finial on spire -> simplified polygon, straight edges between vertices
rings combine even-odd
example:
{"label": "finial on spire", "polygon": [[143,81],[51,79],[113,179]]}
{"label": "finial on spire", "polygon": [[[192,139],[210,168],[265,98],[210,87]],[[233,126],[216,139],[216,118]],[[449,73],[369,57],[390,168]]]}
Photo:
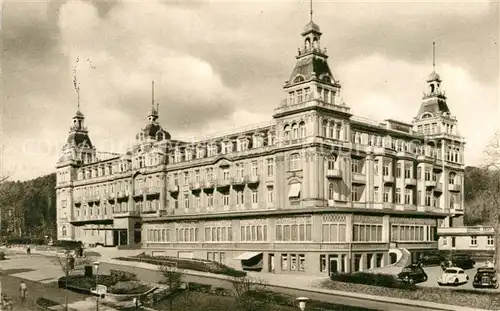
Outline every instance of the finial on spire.
{"label": "finial on spire", "polygon": [[312,23],[313,19],[313,9],[312,0],[310,0],[310,20]]}
{"label": "finial on spire", "polygon": [[435,41],[433,41],[433,51],[432,49],[433,53],[433,57],[432,55],[433,59],[433,71],[435,71]]}
{"label": "finial on spire", "polygon": [[155,102],[154,95],[154,81],[152,81],[152,112],[154,109],[154,100]]}

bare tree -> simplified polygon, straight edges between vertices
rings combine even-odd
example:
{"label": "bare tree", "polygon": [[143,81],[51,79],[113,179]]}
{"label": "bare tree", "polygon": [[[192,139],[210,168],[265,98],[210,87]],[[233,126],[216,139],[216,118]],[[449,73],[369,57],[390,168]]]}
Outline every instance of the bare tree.
{"label": "bare tree", "polygon": [[475,207],[480,212],[483,219],[487,221],[485,222],[494,228],[495,250],[494,260],[497,271],[500,271],[500,254],[499,250],[500,246],[500,132],[496,132],[491,140],[485,149],[485,163],[482,168],[488,182],[486,189],[482,190],[476,195],[476,199],[471,207]]}
{"label": "bare tree", "polygon": [[267,284],[265,280],[253,278],[247,276],[243,277],[233,277],[231,280],[235,294],[237,309],[244,311],[255,311],[272,310],[276,307],[273,301],[269,301],[269,292],[267,289]]}
{"label": "bare tree", "polygon": [[182,271],[178,269],[174,263],[160,262],[158,265],[158,269],[162,274],[164,279],[162,283],[168,286],[169,290],[168,300],[169,304],[169,310],[173,310],[173,301],[177,292],[182,288],[183,284],[183,279],[184,275]]}
{"label": "bare tree", "polygon": [[[75,258],[71,254],[71,250],[66,248],[63,255],[56,254],[55,259],[64,274],[65,280],[65,311],[68,311],[68,298],[67,294],[68,278],[72,270],[77,266]],[[78,261],[78,266],[88,264],[91,262],[91,258],[80,258]]]}

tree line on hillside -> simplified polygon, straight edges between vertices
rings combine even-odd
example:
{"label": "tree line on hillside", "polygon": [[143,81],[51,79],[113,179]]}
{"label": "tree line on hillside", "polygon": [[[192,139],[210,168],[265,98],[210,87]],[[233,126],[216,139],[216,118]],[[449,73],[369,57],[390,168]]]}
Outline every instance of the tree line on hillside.
{"label": "tree line on hillside", "polygon": [[0,183],[0,233],[2,238],[23,237],[31,237],[42,238],[46,235],[54,237],[56,233],[56,194],[55,190],[56,182],[56,174],[54,173],[26,181],[4,181]]}

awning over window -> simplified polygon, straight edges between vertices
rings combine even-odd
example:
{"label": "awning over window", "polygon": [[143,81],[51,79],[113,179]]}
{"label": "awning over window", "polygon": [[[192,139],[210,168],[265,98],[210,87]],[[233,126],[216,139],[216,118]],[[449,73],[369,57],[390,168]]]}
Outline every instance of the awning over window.
{"label": "awning over window", "polygon": [[234,258],[234,259],[239,260],[248,260],[258,255],[263,254],[260,252],[246,252],[242,254]]}
{"label": "awning over window", "polygon": [[289,195],[288,196],[289,198],[296,197],[300,197],[301,184],[299,183],[295,183],[290,185]]}

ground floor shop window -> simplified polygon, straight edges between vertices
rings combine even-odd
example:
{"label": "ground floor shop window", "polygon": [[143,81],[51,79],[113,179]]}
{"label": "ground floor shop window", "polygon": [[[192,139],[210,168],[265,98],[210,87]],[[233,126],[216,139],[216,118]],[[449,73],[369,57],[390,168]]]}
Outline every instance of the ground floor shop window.
{"label": "ground floor shop window", "polygon": [[366,266],[369,270],[370,269],[374,268],[374,255],[370,253],[368,254],[366,254]]}
{"label": "ground floor shop window", "polygon": [[327,272],[327,266],[326,255],[320,255],[320,272]]}
{"label": "ground floor shop window", "polygon": [[213,256],[212,258],[212,252],[207,252],[207,260],[212,260]]}
{"label": "ground floor shop window", "polygon": [[295,271],[297,268],[297,258],[296,254],[291,254],[290,257],[290,270]]}

